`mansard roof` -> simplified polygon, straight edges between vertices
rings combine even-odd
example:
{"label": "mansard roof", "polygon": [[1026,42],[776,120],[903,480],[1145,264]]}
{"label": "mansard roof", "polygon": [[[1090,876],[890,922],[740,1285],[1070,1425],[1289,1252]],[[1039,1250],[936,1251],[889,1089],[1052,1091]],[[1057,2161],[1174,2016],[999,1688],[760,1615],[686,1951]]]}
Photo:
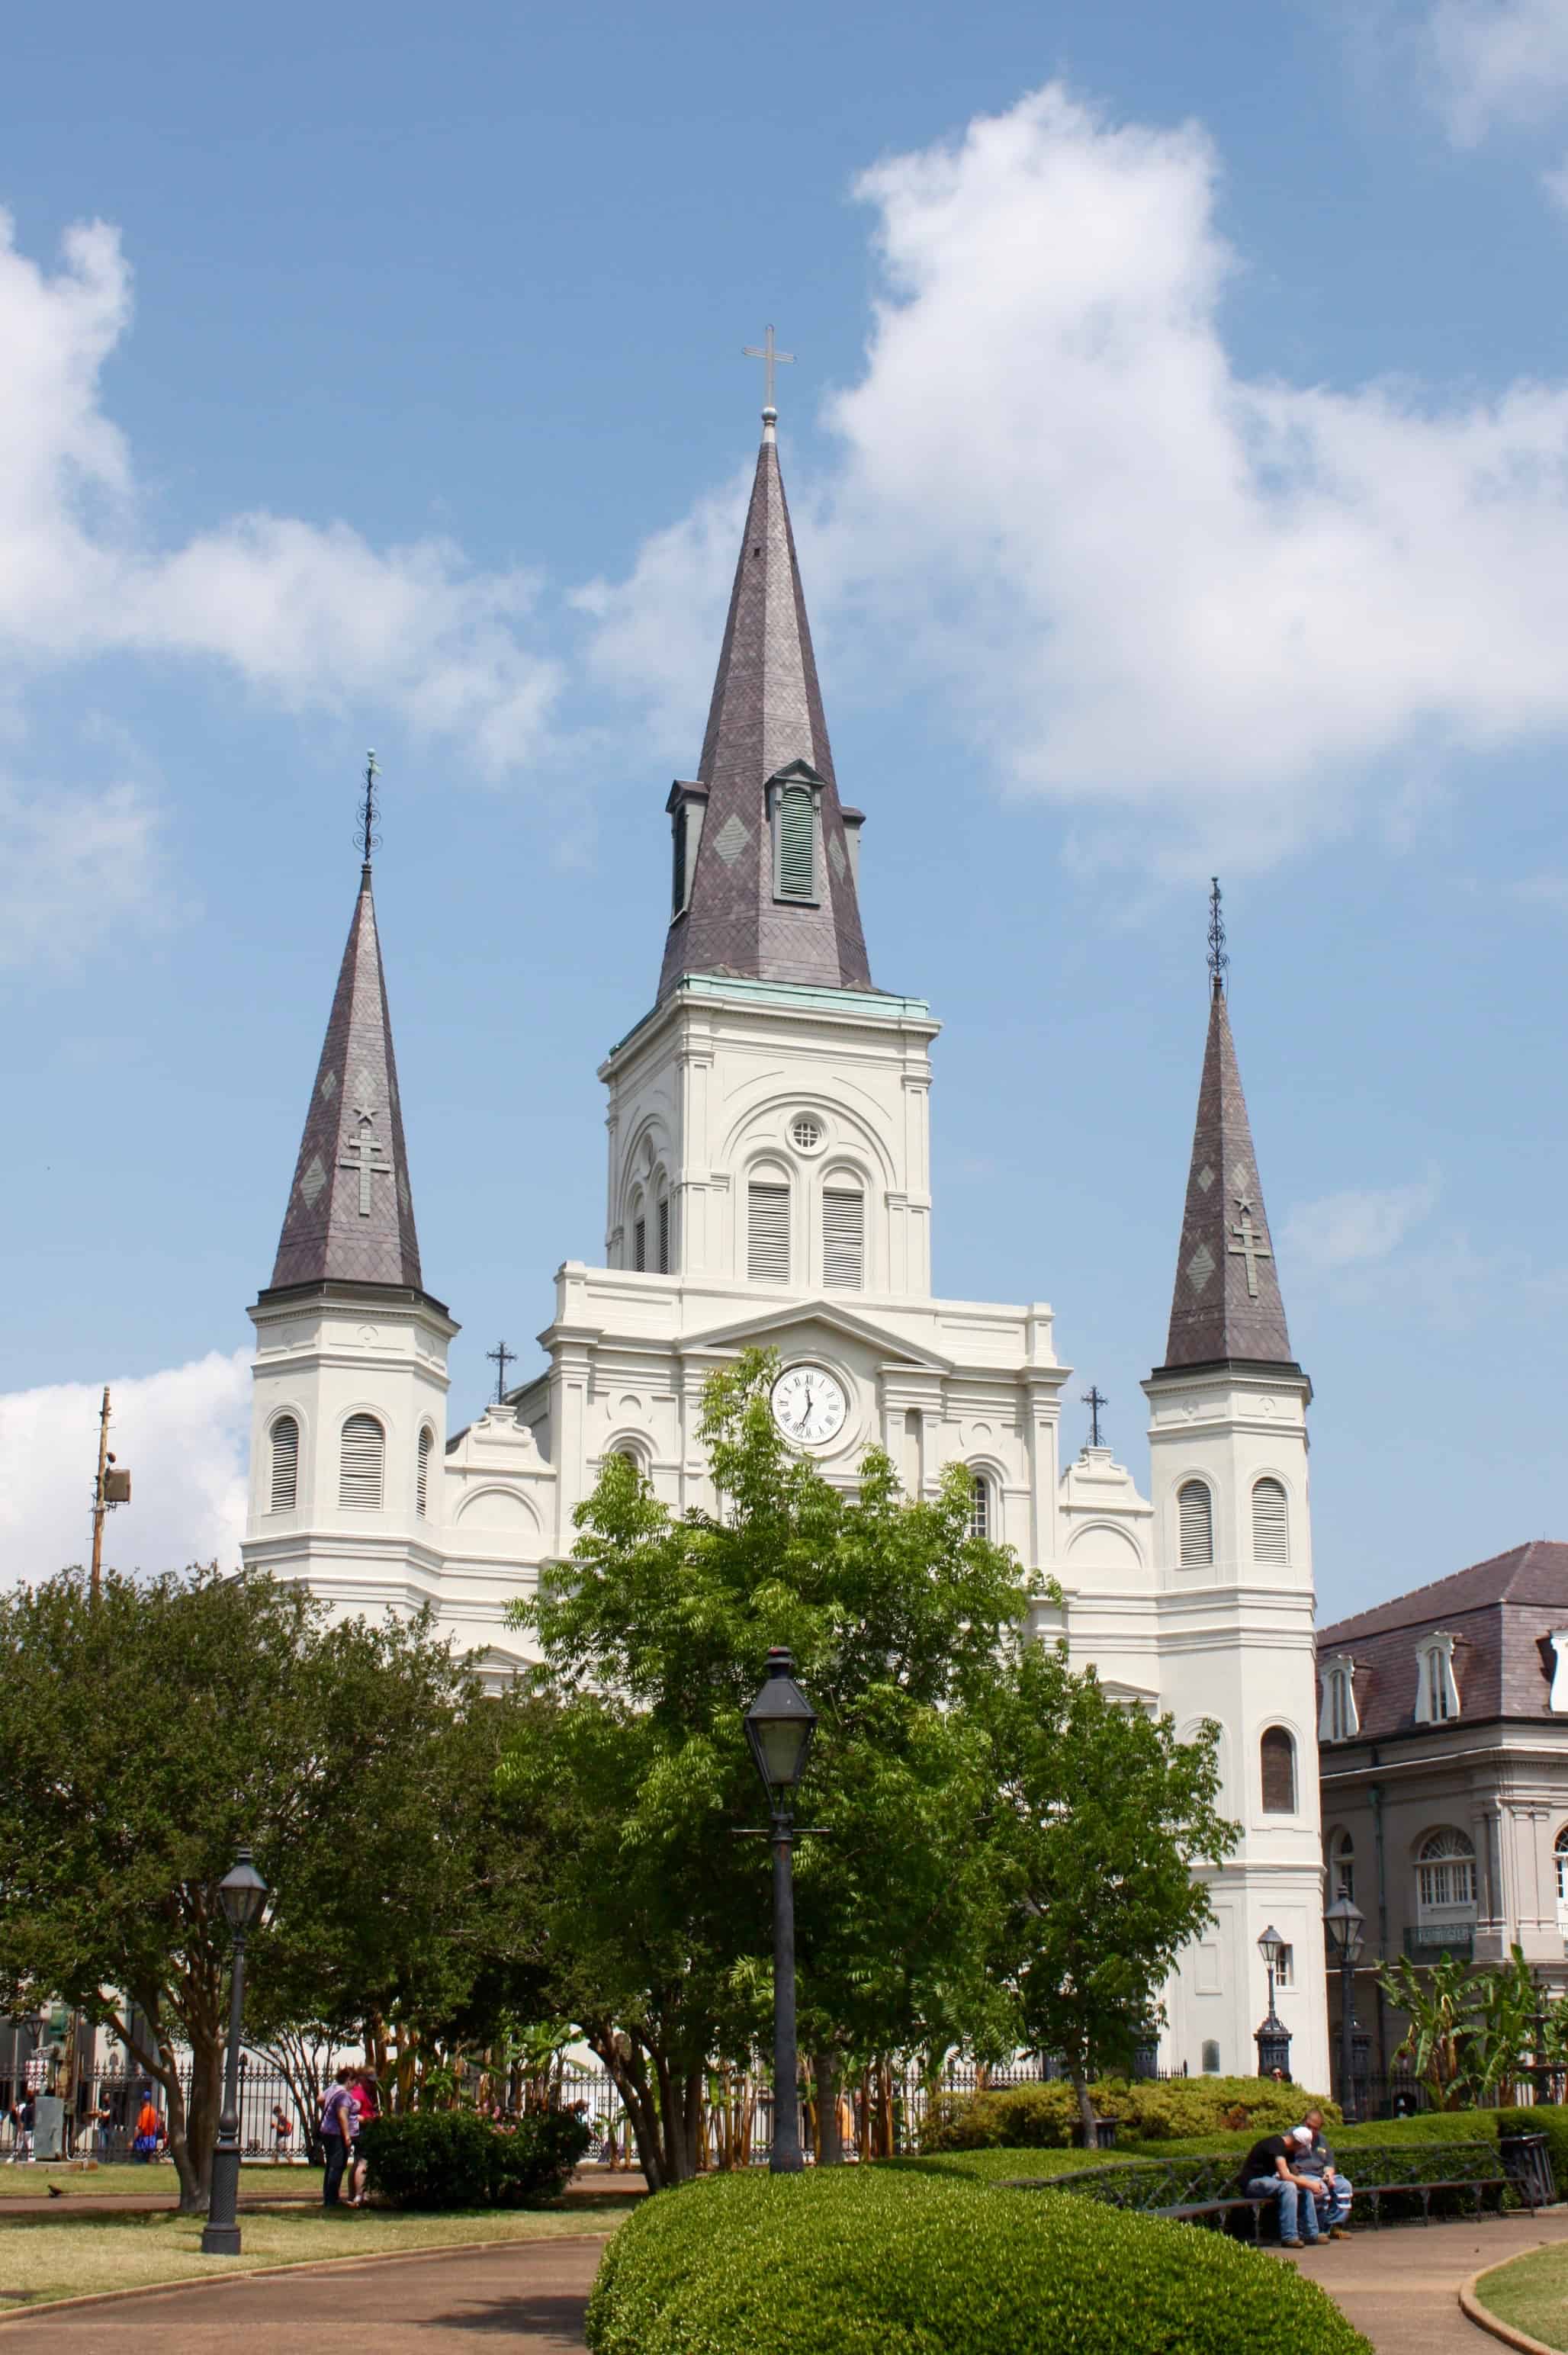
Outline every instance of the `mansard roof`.
{"label": "mansard roof", "polygon": [[[773,410],[763,411],[763,431],[698,773],[698,801],[706,794],[701,837],[688,903],[670,924],[659,987],[662,998],[688,973],[866,990],[872,987],[790,518],[778,461]],[[799,763],[819,783],[821,900],[813,905],[775,900],[765,787]]]}
{"label": "mansard roof", "polygon": [[1295,1369],[1222,982],[1217,974],[1211,986],[1209,1027],[1163,1370],[1238,1361]]}
{"label": "mansard roof", "polygon": [[[1375,1741],[1407,1732],[1451,1737],[1466,1720],[1547,1719],[1556,1659],[1550,1635],[1568,1627],[1568,1544],[1537,1540],[1320,1629],[1316,1642],[1321,1668],[1339,1655],[1351,1659],[1360,1741]],[[1459,1719],[1418,1723],[1414,1716],[1420,1637],[1430,1633],[1452,1636],[1454,1677],[1459,1701]]]}
{"label": "mansard roof", "polygon": [[304,1129],[272,1279],[272,1290],[325,1282],[423,1291],[389,1018],[368,864],[365,863]]}

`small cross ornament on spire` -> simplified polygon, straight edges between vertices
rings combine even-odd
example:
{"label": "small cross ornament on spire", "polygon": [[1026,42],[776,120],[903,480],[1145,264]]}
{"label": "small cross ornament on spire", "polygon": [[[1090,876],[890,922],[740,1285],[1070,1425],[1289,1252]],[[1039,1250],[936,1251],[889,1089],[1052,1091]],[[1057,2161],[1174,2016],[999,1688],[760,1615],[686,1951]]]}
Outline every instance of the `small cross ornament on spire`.
{"label": "small cross ornament on spire", "polygon": [[1089,1444],[1092,1448],[1098,1449],[1102,1444],[1100,1426],[1100,1410],[1109,1402],[1104,1394],[1099,1392],[1097,1385],[1092,1385],[1091,1391],[1083,1395],[1082,1401],[1091,1407],[1091,1431]]}
{"label": "small cross ornament on spire", "polygon": [[505,1403],[506,1370],[507,1364],[516,1361],[516,1353],[510,1352],[503,1338],[496,1348],[485,1353],[488,1360],[497,1364],[496,1403]]}
{"label": "small cross ornament on spire", "polygon": [[1208,962],[1211,977],[1211,996],[1223,996],[1225,990],[1224,974],[1230,961],[1225,948],[1226,935],[1221,911],[1221,893],[1218,877],[1211,878],[1208,937],[1209,949]]}
{"label": "small cross ornament on spire", "polygon": [[795,355],[776,349],[774,327],[770,324],[766,328],[763,346],[758,347],[743,347],[743,356],[762,359],[764,364],[764,406],[770,411],[775,408],[775,364],[795,364]]}
{"label": "small cross ornament on spire", "polygon": [[377,804],[375,787],[379,772],[374,750],[367,752],[363,794],[358,811],[362,839],[362,860],[366,869],[369,868],[374,849],[379,846],[380,837],[376,829],[379,813]]}
{"label": "small cross ornament on spire", "polygon": [[1249,1297],[1258,1298],[1257,1262],[1272,1258],[1272,1252],[1264,1235],[1253,1225],[1252,1207],[1247,1198],[1237,1196],[1238,1220],[1230,1227],[1231,1241],[1227,1246],[1228,1253],[1244,1257]]}

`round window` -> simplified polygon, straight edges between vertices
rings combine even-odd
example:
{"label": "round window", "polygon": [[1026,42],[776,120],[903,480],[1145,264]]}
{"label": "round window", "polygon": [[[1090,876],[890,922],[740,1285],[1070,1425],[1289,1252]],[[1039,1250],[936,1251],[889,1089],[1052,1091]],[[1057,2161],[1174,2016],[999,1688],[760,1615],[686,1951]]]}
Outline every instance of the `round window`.
{"label": "round window", "polygon": [[803,1152],[815,1152],[823,1143],[823,1132],[820,1123],[814,1117],[803,1114],[795,1119],[790,1132],[792,1140],[795,1146]]}

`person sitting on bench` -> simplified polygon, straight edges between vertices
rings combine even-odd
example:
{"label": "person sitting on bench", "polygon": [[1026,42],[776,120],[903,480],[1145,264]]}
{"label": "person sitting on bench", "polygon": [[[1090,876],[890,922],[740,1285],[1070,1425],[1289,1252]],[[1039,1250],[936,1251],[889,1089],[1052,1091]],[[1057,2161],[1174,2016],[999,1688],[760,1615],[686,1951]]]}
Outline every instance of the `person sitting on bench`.
{"label": "person sitting on bench", "polygon": [[1310,2176],[1321,2188],[1318,2197],[1317,2220],[1331,2239],[1347,2237],[1353,2194],[1351,2183],[1337,2169],[1333,2151],[1323,2137],[1323,2113],[1316,2107],[1306,2112],[1302,2126],[1311,2136],[1310,2145],[1296,2163],[1298,2173]]}
{"label": "person sitting on bench", "polygon": [[1303,2126],[1284,2136],[1276,2135],[1261,2137],[1247,2154],[1240,2171],[1240,2185],[1244,2196],[1255,2199],[1275,2198],[1278,2201],[1281,2246],[1291,2248],[1317,2243],[1317,2180],[1301,2171],[1300,2162],[1312,2142],[1311,2130]]}

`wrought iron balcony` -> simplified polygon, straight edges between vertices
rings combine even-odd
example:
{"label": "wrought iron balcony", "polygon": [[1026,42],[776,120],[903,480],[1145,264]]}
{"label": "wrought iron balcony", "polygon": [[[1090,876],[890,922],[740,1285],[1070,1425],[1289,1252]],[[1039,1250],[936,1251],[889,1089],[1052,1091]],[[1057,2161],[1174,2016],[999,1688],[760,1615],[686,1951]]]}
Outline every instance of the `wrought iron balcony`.
{"label": "wrought iron balcony", "polygon": [[1418,1963],[1435,1963],[1444,1955],[1467,1963],[1474,1958],[1475,1925],[1471,1921],[1453,1923],[1426,1923],[1405,1928],[1403,1934],[1403,1950],[1406,1956]]}

